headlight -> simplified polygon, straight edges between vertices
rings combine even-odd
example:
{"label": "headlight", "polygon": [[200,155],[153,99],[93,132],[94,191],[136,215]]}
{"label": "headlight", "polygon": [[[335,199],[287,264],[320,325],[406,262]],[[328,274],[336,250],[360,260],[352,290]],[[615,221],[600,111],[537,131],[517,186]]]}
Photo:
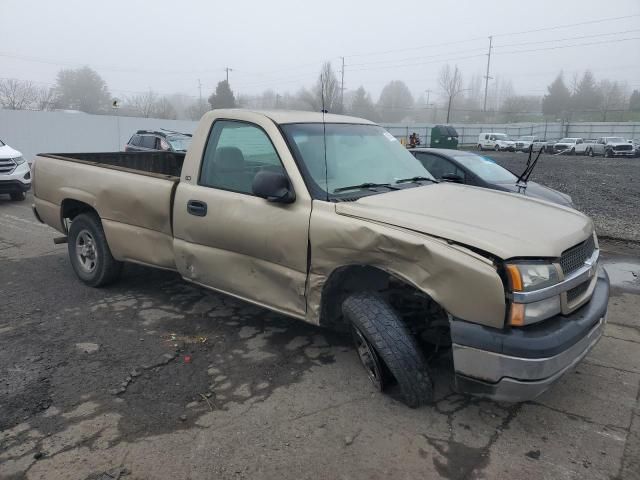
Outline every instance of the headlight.
{"label": "headlight", "polygon": [[506,265],[511,291],[526,292],[541,289],[555,284],[559,282],[559,278],[557,270],[554,265],[545,263],[515,263]]}
{"label": "headlight", "polygon": [[[505,265],[509,284],[509,289],[513,292],[531,292],[555,285],[559,282],[559,276],[556,267],[552,264],[540,262],[541,263],[514,263]],[[560,295],[555,295],[542,300],[525,304],[512,302],[507,322],[512,326],[524,326],[544,320],[561,312]]]}
{"label": "headlight", "polygon": [[24,158],[21,156],[19,157],[17,157],[13,158],[13,161],[18,165],[19,165],[25,162]]}

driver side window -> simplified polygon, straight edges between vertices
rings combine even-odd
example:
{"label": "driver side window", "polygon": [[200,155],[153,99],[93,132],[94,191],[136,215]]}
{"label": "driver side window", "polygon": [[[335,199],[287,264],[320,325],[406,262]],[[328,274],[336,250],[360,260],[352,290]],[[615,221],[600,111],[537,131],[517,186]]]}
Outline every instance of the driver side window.
{"label": "driver side window", "polygon": [[199,185],[253,195],[252,188],[253,179],[258,172],[266,169],[280,171],[284,171],[278,155],[273,145],[265,132],[259,127],[250,123],[235,121],[219,120],[214,123],[205,148],[199,180]]}
{"label": "driver side window", "polygon": [[459,168],[454,164],[444,158],[437,155],[426,153],[418,153],[418,159],[422,164],[436,179],[441,180],[446,175],[456,175],[462,178],[463,182],[465,181],[465,172]]}

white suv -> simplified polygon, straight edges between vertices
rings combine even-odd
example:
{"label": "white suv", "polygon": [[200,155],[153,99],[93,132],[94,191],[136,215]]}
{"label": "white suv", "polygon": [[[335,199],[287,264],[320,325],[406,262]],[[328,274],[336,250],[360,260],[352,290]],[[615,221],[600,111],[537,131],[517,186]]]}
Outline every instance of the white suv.
{"label": "white suv", "polygon": [[498,151],[503,151],[507,150],[512,151],[516,151],[516,143],[508,138],[507,134],[501,133],[481,133],[478,138],[478,144],[477,146],[479,150],[483,150],[488,149]]}
{"label": "white suv", "polygon": [[29,164],[25,161],[20,152],[10,147],[0,140],[0,194],[9,194],[14,201],[20,201],[26,199],[26,192],[31,188],[31,174]]}

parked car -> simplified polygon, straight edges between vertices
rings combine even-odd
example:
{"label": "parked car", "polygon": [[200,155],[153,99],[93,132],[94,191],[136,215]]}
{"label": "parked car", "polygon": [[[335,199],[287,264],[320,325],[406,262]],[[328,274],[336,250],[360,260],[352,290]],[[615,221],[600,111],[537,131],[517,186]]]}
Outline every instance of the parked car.
{"label": "parked car", "polygon": [[585,154],[588,144],[586,144],[583,138],[565,137],[554,144],[553,149],[553,153],[558,154],[566,154],[570,155],[581,154]]}
{"label": "parked car", "polygon": [[125,152],[136,151],[157,151],[180,152],[186,152],[192,139],[191,135],[178,132],[168,131],[157,131],[139,130],[130,138],[125,147]]}
{"label": "parked car", "polygon": [[624,139],[620,137],[601,137],[594,143],[589,145],[589,149],[588,154],[591,156],[601,155],[607,157],[634,157],[636,153],[634,147]]}
{"label": "parked car", "polygon": [[20,152],[12,148],[0,140],[0,194],[9,194],[11,199],[15,201],[20,201],[25,200],[27,191],[31,188],[31,172],[29,164],[27,163]]}
{"label": "parked car", "polygon": [[516,151],[516,143],[510,139],[505,133],[481,133],[478,138],[478,143],[477,147],[479,150],[512,151]]}
{"label": "parked car", "polygon": [[208,111],[200,120],[191,149],[180,167],[172,152],[40,154],[35,162],[35,217],[63,233],[57,242],[67,241],[71,265],[81,282],[96,288],[117,280],[125,260],[176,271],[186,280],[310,323],[351,331],[362,363],[374,385],[382,391],[394,377],[407,405],[414,407],[432,401],[434,388],[426,359],[442,351],[452,358],[457,390],[505,401],[524,401],[535,397],[577,364],[598,341],[605,327],[610,285],[605,271],[598,267],[599,250],[592,220],[578,211],[522,195],[436,181],[415,157],[383,128],[364,119],[311,112],[227,110]]}
{"label": "parked car", "polygon": [[632,140],[629,140],[629,141],[633,146],[635,157],[640,157],[640,140],[636,139]]}
{"label": "parked car", "polygon": [[573,208],[572,200],[570,196],[532,181],[524,183],[518,181],[520,176],[497,164],[493,159],[470,152],[425,148],[417,148],[409,150],[436,179],[497,190],[518,193],[534,198],[542,199]]}
{"label": "parked car", "polygon": [[517,151],[528,152],[530,147],[533,145],[533,149],[537,152],[541,149],[546,149],[546,141],[535,136],[522,136],[515,141],[515,146]]}

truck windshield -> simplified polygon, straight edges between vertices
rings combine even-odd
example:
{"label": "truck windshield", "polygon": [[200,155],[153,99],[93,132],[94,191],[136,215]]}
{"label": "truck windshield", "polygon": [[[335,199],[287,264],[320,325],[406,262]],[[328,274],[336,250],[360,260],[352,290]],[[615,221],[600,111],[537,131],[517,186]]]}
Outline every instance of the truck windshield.
{"label": "truck windshield", "polygon": [[508,170],[495,163],[492,159],[471,153],[453,155],[453,158],[484,181],[492,183],[516,183],[517,177]]}
{"label": "truck windshield", "polygon": [[183,136],[172,136],[167,138],[168,142],[175,151],[184,151],[186,152],[191,142],[191,137]]}
{"label": "truck windshield", "polygon": [[[315,184],[312,189],[331,195],[338,193],[347,186],[362,185],[362,190],[370,190],[372,184],[386,185],[395,185],[398,180],[420,177],[433,178],[416,158],[394,137],[381,127],[374,125],[340,124],[315,124],[293,124],[283,125],[282,129],[299,162],[303,163],[307,174]],[[403,188],[420,185],[418,183],[402,183]],[[381,193],[388,190],[383,187],[379,187]],[[326,167],[325,164],[325,143],[326,145]],[[358,193],[356,188],[351,194]]]}

